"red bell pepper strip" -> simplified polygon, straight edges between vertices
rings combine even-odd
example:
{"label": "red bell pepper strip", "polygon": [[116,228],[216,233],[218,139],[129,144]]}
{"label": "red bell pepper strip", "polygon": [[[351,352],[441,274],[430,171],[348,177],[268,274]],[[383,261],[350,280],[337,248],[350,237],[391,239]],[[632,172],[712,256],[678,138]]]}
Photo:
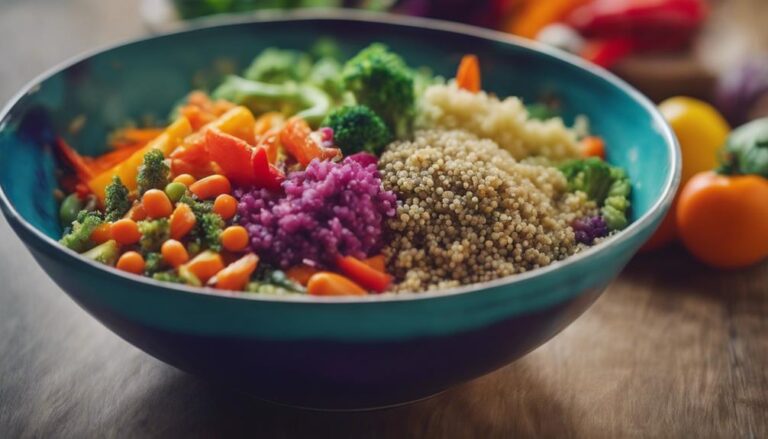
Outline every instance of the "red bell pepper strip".
{"label": "red bell pepper strip", "polygon": [[262,147],[254,149],[251,159],[251,163],[254,176],[254,186],[258,188],[263,188],[272,191],[280,191],[281,185],[285,178],[284,174],[274,166],[269,163],[266,149]]}
{"label": "red bell pepper strip", "polygon": [[82,181],[89,181],[95,174],[88,165],[84,157],[79,154],[78,152],[68,145],[64,139],[59,137],[56,141],[59,150],[74,170],[78,177]]}
{"label": "red bell pepper strip", "polygon": [[609,68],[626,56],[632,53],[635,47],[633,40],[626,38],[617,38],[606,40],[594,40],[587,43],[581,53],[582,57],[602,67]]}
{"label": "red bell pepper strip", "polygon": [[356,258],[349,256],[341,257],[337,260],[337,264],[340,270],[351,279],[360,285],[367,289],[375,291],[380,293],[386,291],[392,283],[392,276],[383,272],[379,271],[362,261]]}
{"label": "red bell pepper strip", "polygon": [[216,129],[208,129],[206,133],[206,146],[210,159],[217,163],[220,167],[223,174],[232,182],[236,184],[245,186],[253,184],[256,180],[254,173],[254,169],[251,164],[251,158],[254,148],[245,141]]}

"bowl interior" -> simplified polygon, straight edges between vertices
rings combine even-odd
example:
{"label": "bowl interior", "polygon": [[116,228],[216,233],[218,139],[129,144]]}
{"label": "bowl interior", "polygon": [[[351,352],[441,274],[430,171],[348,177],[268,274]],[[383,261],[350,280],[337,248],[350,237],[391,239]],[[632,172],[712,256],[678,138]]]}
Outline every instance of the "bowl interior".
{"label": "bowl interior", "polygon": [[134,42],[83,58],[43,79],[32,87],[7,109],[0,123],[0,187],[21,217],[54,240],[60,235],[56,203],[51,195],[56,186],[56,162],[53,147],[56,136],[60,136],[82,153],[92,155],[105,151],[107,134],[129,121],[154,121],[164,124],[173,106],[191,89],[213,87],[224,74],[241,72],[259,51],[267,47],[306,49],[323,36],[334,38],[346,56],[374,41],[384,42],[400,54],[413,66],[427,66],[437,74],[452,77],[461,55],[474,52],[481,59],[484,88],[501,96],[516,95],[530,103],[554,94],[561,102],[566,122],[571,124],[577,114],[587,115],[593,132],[604,137],[608,144],[608,161],[626,168],[633,181],[632,216],[636,219],[649,211],[673,180],[672,155],[662,124],[645,103],[619,82],[532,48],[460,33],[405,24],[357,21],[331,18],[240,23],[193,30]]}

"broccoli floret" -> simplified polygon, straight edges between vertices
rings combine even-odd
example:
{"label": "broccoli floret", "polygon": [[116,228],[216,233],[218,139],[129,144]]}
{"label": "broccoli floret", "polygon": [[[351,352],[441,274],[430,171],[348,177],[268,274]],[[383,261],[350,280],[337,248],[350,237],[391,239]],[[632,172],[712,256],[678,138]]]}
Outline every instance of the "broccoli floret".
{"label": "broccoli floret", "polygon": [[548,120],[559,116],[559,115],[556,109],[543,103],[535,103],[526,106],[528,113],[529,119],[540,120]]}
{"label": "broccoli floret", "polygon": [[358,104],[365,105],[370,108],[385,121],[398,137],[406,136],[411,128],[415,105],[414,76],[401,57],[390,51],[383,44],[373,44],[360,52],[345,64],[342,71],[342,82],[347,90],[353,94]]}
{"label": "broccoli floret", "polygon": [[137,184],[138,195],[143,195],[147,190],[154,189],[164,189],[167,184],[170,170],[164,159],[163,153],[158,149],[152,149],[144,155],[142,166],[141,164],[138,169]]}
{"label": "broccoli floret", "polygon": [[139,243],[142,251],[146,253],[158,252],[163,243],[170,238],[169,220],[165,218],[158,219],[139,221],[138,226],[141,236]]}
{"label": "broccoli floret", "polygon": [[293,115],[303,118],[311,124],[315,125],[321,121],[330,110],[332,105],[332,100],[328,93],[314,85],[307,83],[288,82],[281,84],[273,84],[246,79],[235,75],[229,75],[212,93],[213,99],[222,99],[247,106],[255,112],[260,113],[277,109],[286,114]]}
{"label": "broccoli floret", "polygon": [[103,223],[103,219],[100,213],[95,211],[81,210],[72,224],[71,230],[62,237],[59,242],[66,247],[79,253],[83,252],[88,249],[90,243],[90,236],[97,227]]}
{"label": "broccoli floret", "polygon": [[225,224],[221,216],[215,213],[206,213],[201,216],[200,229],[201,233],[200,236],[201,244],[206,248],[217,252],[221,251],[220,235],[224,228]]}
{"label": "broccoli floret", "polygon": [[589,199],[602,204],[613,182],[611,174],[611,166],[601,159],[594,157],[589,158],[573,160],[567,162],[560,166],[560,170],[565,176],[568,182],[569,190],[573,192],[578,191],[582,191],[587,195]]}
{"label": "broccoli floret", "polygon": [[177,274],[172,271],[162,271],[154,273],[151,277],[156,280],[164,282],[179,283],[185,283]]}
{"label": "broccoli floret", "polygon": [[329,37],[322,37],[317,40],[309,50],[311,56],[313,56],[315,60],[329,59],[338,61],[342,58],[342,54],[338,45],[334,39]]}
{"label": "broccoli floret", "polygon": [[335,99],[339,98],[343,92],[343,87],[339,80],[341,69],[341,64],[333,58],[322,58],[315,63],[306,81],[318,87]]}
{"label": "broccoli floret", "polygon": [[158,272],[168,268],[165,263],[163,259],[161,254],[156,252],[148,252],[145,257],[145,273],[147,276],[151,276]]}
{"label": "broccoli floret", "polygon": [[600,208],[600,213],[607,225],[609,230],[619,230],[624,228],[628,223],[627,213],[630,207],[629,197],[631,189],[630,182],[626,174],[621,168],[613,167],[599,158],[592,157],[587,159],[572,160],[560,166],[560,170],[566,177],[570,191],[582,191],[592,200],[596,202]]}
{"label": "broccoli floret", "polygon": [[115,240],[109,240],[81,254],[82,255],[98,262],[108,265],[114,265],[118,259],[119,247]]}
{"label": "broccoli floret", "polygon": [[264,82],[274,84],[280,84],[289,81],[293,81],[300,82],[306,79],[312,68],[312,62],[310,56],[303,52],[273,48],[267,48],[260,53],[253,61],[245,73],[245,78],[250,80]]}
{"label": "broccoli floret", "polygon": [[332,128],[334,135],[334,143],[340,147],[345,155],[363,151],[378,155],[387,144],[392,141],[392,134],[386,125],[372,110],[365,106],[360,105],[356,106],[346,106],[335,110],[328,115],[321,125]]}
{"label": "broccoli floret", "polygon": [[119,176],[115,175],[111,183],[105,188],[105,220],[111,222],[117,221],[125,215],[131,207],[131,202],[129,198],[129,190],[122,182]]}

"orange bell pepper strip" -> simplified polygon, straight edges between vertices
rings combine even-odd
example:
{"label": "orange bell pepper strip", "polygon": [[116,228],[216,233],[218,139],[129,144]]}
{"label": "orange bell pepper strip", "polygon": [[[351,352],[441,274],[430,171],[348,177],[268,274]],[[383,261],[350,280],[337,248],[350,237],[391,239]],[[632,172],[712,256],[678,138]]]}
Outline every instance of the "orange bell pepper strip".
{"label": "orange bell pepper strip", "polygon": [[477,56],[470,54],[463,56],[457,71],[456,78],[456,83],[459,88],[475,93],[479,92],[481,89],[481,76],[479,62]]}
{"label": "orange bell pepper strip", "polygon": [[288,269],[285,273],[287,278],[293,281],[302,285],[302,286],[306,286],[309,280],[312,276],[320,271],[319,269],[306,265],[298,265]]}
{"label": "orange bell pepper strip", "polygon": [[337,260],[337,264],[340,270],[351,279],[363,287],[380,293],[386,291],[390,286],[392,282],[392,276],[375,269],[358,259],[350,256],[341,257]]}
{"label": "orange bell pepper strip", "polygon": [[160,149],[166,156],[181,143],[183,139],[191,133],[191,126],[186,118],[181,117],[168,126],[162,134],[158,136],[146,145],[132,154],[124,161],[94,177],[90,178],[87,183],[91,190],[99,199],[103,204],[106,188],[111,182],[114,175],[119,176],[124,185],[130,190],[136,189],[136,179],[138,172],[138,168],[143,161],[144,156],[150,149]]}
{"label": "orange bell pepper strip", "polygon": [[301,165],[305,167],[314,159],[324,160],[333,158],[340,154],[340,150],[333,148],[324,148],[313,139],[311,135],[312,131],[308,123],[302,118],[295,117],[288,120],[280,131],[280,141],[285,150],[298,161]]}
{"label": "orange bell pepper strip", "polygon": [[381,272],[386,272],[386,260],[384,255],[375,255],[377,256],[370,257],[364,260],[363,262],[372,268],[377,270]]}

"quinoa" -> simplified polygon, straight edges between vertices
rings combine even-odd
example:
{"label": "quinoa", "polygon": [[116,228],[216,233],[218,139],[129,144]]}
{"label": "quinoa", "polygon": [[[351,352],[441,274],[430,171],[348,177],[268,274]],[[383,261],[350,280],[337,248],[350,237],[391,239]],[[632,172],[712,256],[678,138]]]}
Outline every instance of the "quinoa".
{"label": "quinoa", "polygon": [[573,220],[595,212],[596,207],[581,194],[568,193],[566,179],[556,168],[520,163],[491,140],[481,139],[465,131],[430,130],[417,132],[413,141],[401,141],[390,144],[378,163],[384,187],[396,193],[400,202],[395,217],[387,221],[390,232],[389,241],[384,251],[388,258],[389,269],[398,282],[394,291],[424,291],[486,281],[542,267],[575,253],[579,248],[570,224]]}
{"label": "quinoa", "polygon": [[433,85],[427,88],[420,102],[418,126],[425,128],[463,129],[483,138],[491,139],[518,160],[533,156],[543,156],[551,160],[560,160],[580,157],[576,133],[566,127],[560,118],[554,118],[543,121],[529,118],[528,111],[518,97],[510,97],[500,100],[495,96],[482,91],[475,93],[460,89],[452,83],[447,85]]}

